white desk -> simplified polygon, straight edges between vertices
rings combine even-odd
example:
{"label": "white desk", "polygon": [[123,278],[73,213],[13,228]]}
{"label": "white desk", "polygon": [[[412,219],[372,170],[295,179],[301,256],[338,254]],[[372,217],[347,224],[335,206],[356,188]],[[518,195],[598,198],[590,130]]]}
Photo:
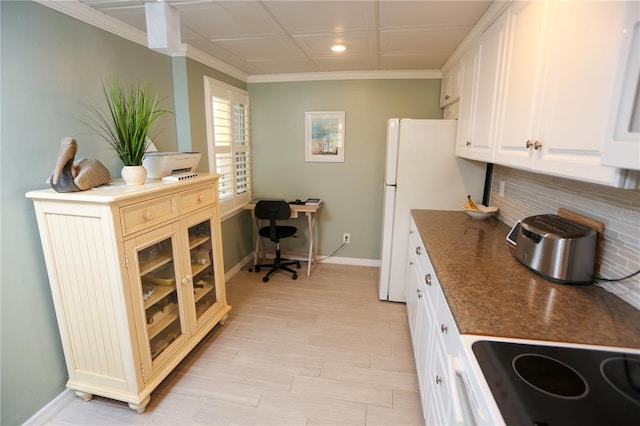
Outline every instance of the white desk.
{"label": "white desk", "polygon": [[[310,276],[312,264],[315,264],[315,238],[316,214],[323,205],[323,201],[318,205],[310,205],[290,204],[291,212],[291,218],[297,218],[300,213],[304,213],[307,219],[309,239],[307,265],[307,276]],[[262,250],[261,238],[258,232],[261,226],[258,219],[255,215],[255,203],[250,203],[244,206],[245,211],[250,209],[257,238],[254,256],[254,264],[258,264],[258,257]]]}

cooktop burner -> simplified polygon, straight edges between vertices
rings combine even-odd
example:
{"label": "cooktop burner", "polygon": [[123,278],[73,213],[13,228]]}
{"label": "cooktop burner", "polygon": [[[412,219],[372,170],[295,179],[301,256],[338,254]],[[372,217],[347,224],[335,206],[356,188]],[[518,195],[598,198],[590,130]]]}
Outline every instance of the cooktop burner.
{"label": "cooktop burner", "polygon": [[507,425],[637,425],[640,418],[640,355],[588,349],[504,342],[478,341],[473,344],[472,348],[495,400]]}
{"label": "cooktop burner", "polygon": [[611,358],[604,361],[601,366],[601,370],[604,377],[611,386],[622,395],[636,404],[640,405],[640,361],[635,359],[617,358]]}
{"label": "cooktop burner", "polygon": [[515,357],[512,364],[513,368],[519,377],[534,388],[549,395],[564,398],[580,398],[586,396],[588,389],[587,383],[576,371],[566,364],[557,360],[543,355],[535,354],[523,354]]}

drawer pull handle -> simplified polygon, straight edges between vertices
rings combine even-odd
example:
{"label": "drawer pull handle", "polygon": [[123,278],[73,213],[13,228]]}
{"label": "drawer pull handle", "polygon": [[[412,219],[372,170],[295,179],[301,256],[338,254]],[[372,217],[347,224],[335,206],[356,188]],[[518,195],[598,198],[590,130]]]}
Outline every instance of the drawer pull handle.
{"label": "drawer pull handle", "polygon": [[436,375],[435,381],[437,385],[440,385],[442,383],[442,379],[438,376]]}
{"label": "drawer pull handle", "polygon": [[445,324],[441,324],[441,331],[443,334],[447,334],[448,330],[448,328]]}
{"label": "drawer pull handle", "polygon": [[537,140],[534,144],[534,150],[540,150],[542,146],[542,144],[538,141]]}
{"label": "drawer pull handle", "polygon": [[425,275],[425,283],[430,286],[432,285],[432,281],[431,274],[429,273]]}
{"label": "drawer pull handle", "polygon": [[450,95],[446,95],[445,97],[445,101],[446,100],[450,99]]}
{"label": "drawer pull handle", "polygon": [[192,275],[188,275],[182,279],[181,282],[184,285],[190,284],[189,283],[192,277],[190,276]]}
{"label": "drawer pull handle", "polygon": [[417,293],[418,299],[422,299],[422,293],[420,289],[417,289]]}
{"label": "drawer pull handle", "polygon": [[532,142],[529,140],[527,140],[525,146],[528,150],[529,149],[533,146],[533,142]]}
{"label": "drawer pull handle", "polygon": [[470,141],[466,141],[466,145],[467,147],[471,146],[471,142]]}
{"label": "drawer pull handle", "polygon": [[199,195],[198,200],[199,202],[203,202],[207,199],[206,198],[204,194],[200,194],[202,195]]}
{"label": "drawer pull handle", "polygon": [[421,247],[419,246],[417,246],[415,250],[416,254],[419,255],[421,254]]}
{"label": "drawer pull handle", "polygon": [[149,210],[146,210],[144,214],[144,218],[148,220],[152,219],[153,217],[153,212]]}

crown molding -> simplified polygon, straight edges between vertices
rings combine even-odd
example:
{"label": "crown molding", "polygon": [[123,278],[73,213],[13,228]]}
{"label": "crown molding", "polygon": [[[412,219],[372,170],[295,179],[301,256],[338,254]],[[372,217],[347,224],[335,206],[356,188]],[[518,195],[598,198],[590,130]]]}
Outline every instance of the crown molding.
{"label": "crown molding", "polygon": [[147,37],[146,33],[119,21],[97,10],[76,1],[35,0],[38,3],[91,25],[141,45],[147,46]]}
{"label": "crown molding", "polygon": [[[123,38],[143,46],[148,47],[147,34],[143,31],[137,29],[88,6],[73,0],[58,1],[54,0],[33,0],[38,3],[69,16]],[[172,57],[181,57],[185,56],[218,70],[242,81],[247,83],[247,75],[243,72],[196,49],[183,43],[178,50],[158,49],[151,49],[162,54]]]}
{"label": "crown molding", "polygon": [[204,65],[208,66],[246,83],[248,82],[248,75],[242,71],[199,50],[190,45],[187,45],[186,50],[186,56]]}
{"label": "crown molding", "polygon": [[342,80],[405,79],[438,79],[442,78],[442,72],[439,70],[399,70],[397,71],[360,71],[338,72],[323,72],[301,73],[282,74],[252,75],[248,76],[248,83],[292,82],[315,81]]}

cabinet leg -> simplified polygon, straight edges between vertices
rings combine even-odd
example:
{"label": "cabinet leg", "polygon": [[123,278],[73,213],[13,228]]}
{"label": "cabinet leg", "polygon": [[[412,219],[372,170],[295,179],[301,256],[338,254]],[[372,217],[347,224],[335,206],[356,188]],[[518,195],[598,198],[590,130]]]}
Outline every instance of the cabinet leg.
{"label": "cabinet leg", "polygon": [[220,325],[223,326],[225,325],[226,320],[227,320],[229,315],[228,314],[224,316],[219,322]]}
{"label": "cabinet leg", "polygon": [[142,400],[140,404],[136,404],[130,403],[128,404],[130,408],[137,412],[139,414],[143,413],[145,410],[150,400],[150,395],[143,400]]}
{"label": "cabinet leg", "polygon": [[94,395],[90,393],[85,392],[76,390],[77,391],[74,391],[77,396],[81,398],[85,401],[89,401],[92,400]]}

